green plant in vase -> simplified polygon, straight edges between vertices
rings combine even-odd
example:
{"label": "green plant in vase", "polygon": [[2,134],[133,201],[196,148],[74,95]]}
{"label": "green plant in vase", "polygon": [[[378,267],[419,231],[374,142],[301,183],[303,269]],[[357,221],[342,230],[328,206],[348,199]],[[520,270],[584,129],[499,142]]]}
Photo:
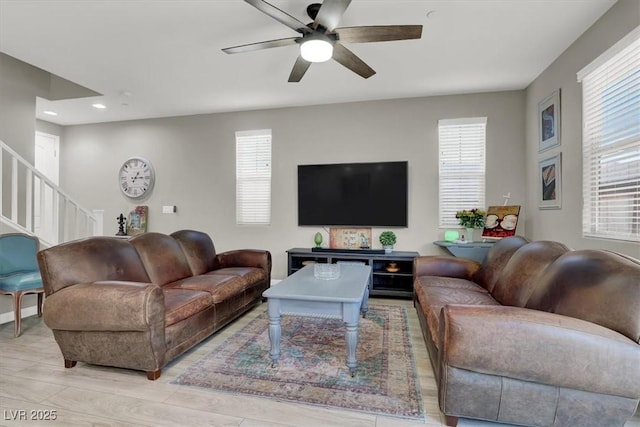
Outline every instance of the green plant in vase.
{"label": "green plant in vase", "polygon": [[479,228],[483,228],[485,224],[486,211],[476,208],[475,209],[458,211],[456,214],[456,218],[459,220],[459,224],[466,229],[465,235],[466,241],[473,242],[473,233],[474,229]]}
{"label": "green plant in vase", "polygon": [[384,231],[379,235],[379,240],[385,250],[385,253],[390,253],[393,251],[393,247],[396,242],[396,236],[394,232],[390,231]]}

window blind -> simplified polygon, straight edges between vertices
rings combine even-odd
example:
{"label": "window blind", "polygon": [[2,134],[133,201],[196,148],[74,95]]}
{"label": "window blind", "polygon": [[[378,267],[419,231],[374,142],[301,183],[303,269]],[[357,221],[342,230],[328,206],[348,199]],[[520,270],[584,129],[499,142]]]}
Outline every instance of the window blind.
{"label": "window blind", "polygon": [[257,131],[242,131],[236,132],[236,224],[241,225],[270,225],[271,209],[271,149],[272,137],[271,130],[259,130]]}
{"label": "window blind", "polygon": [[439,120],[438,124],[439,134],[439,223],[440,227],[459,227],[459,223],[455,216],[457,211],[478,208],[485,209],[485,160],[486,128],[487,118],[467,118]]}
{"label": "window blind", "polygon": [[640,242],[640,26],[632,33],[601,56],[579,73],[578,77],[582,84],[583,101],[583,235],[587,236]]}

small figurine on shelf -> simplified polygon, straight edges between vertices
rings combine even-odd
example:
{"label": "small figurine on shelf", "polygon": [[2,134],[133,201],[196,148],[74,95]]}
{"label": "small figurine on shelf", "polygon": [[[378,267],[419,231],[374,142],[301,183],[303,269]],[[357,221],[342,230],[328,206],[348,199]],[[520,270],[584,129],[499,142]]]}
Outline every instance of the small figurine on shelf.
{"label": "small figurine on shelf", "polygon": [[119,227],[118,231],[116,234],[116,236],[126,236],[125,226],[125,222],[126,220],[123,214],[121,213],[117,218]]}

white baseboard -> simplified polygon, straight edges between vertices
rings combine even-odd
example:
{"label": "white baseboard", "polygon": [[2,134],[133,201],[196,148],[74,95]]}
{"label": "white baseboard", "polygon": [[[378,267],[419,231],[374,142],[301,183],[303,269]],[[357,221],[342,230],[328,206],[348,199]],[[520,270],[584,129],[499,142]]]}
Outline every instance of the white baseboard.
{"label": "white baseboard", "polygon": [[[31,317],[29,316],[37,315],[37,307],[36,305],[24,308],[21,311],[21,318]],[[9,323],[14,321],[14,313],[12,310],[11,312],[1,313],[0,316],[0,324]]]}

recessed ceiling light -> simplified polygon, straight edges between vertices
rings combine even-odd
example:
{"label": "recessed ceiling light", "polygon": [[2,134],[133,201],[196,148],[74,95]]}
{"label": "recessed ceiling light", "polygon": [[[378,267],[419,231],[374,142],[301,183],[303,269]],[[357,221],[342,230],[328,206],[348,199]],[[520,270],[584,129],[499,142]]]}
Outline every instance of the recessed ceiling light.
{"label": "recessed ceiling light", "polygon": [[95,108],[100,109],[106,109],[107,107],[105,105],[98,103],[91,105]]}
{"label": "recessed ceiling light", "polygon": [[53,111],[47,110],[48,111],[43,111],[44,114],[52,116],[56,116],[58,115],[57,113]]}

